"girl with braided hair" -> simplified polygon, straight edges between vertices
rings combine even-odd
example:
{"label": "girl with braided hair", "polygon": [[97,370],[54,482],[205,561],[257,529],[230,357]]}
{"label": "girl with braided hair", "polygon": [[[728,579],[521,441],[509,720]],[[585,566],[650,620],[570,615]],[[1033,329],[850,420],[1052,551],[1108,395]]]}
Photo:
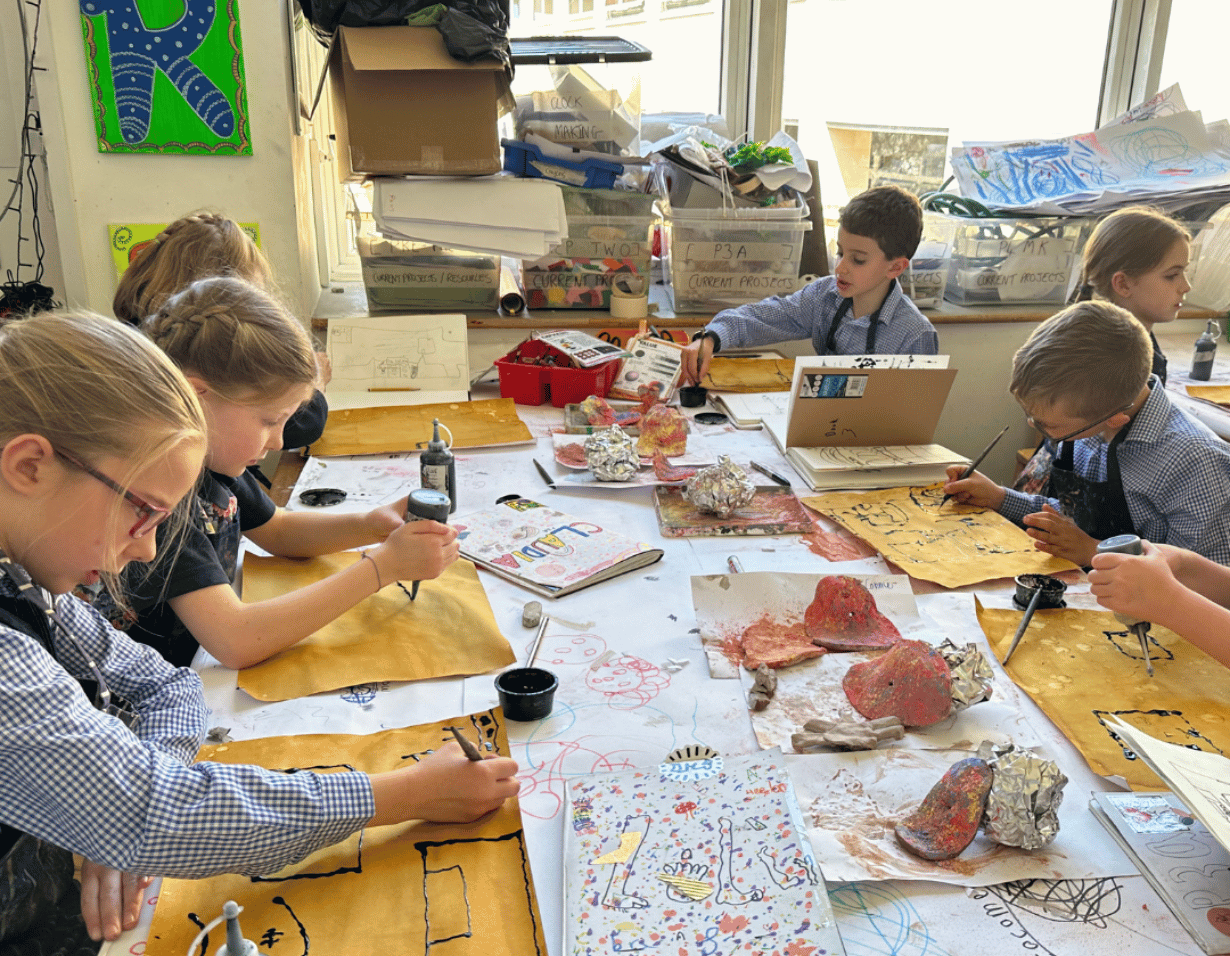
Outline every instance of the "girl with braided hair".
{"label": "girl with braided hair", "polygon": [[[172,223],[136,253],[120,280],[113,301],[113,312],[118,319],[137,327],[170,297],[199,279],[221,275],[235,276],[267,290],[273,290],[274,283],[270,264],[255,243],[236,221],[220,214],[206,211],[184,216]],[[301,448],[318,440],[324,429],[328,411],[327,401],[321,391],[315,390],[311,399],[288,421],[283,434],[283,448]]]}
{"label": "girl with braided hair", "polygon": [[[97,612],[69,593],[74,586],[120,575],[128,562],[152,562],[167,549],[167,528],[184,522],[179,502],[190,496],[206,455],[218,466],[204,433],[213,413],[204,411],[196,387],[148,339],[121,323],[100,316],[46,313],[0,324],[0,708],[0,954],[93,956],[102,937],[111,940],[136,924],[148,875],[199,878],[221,873],[271,874],[366,827],[416,820],[469,821],[493,810],[518,791],[515,762],[505,757],[471,761],[454,742],[386,773],[282,773],[251,766],[193,761],[210,723],[199,676],[116,632]],[[83,856],[79,886],[75,880],[73,853]],[[290,364],[308,374],[310,362],[303,357]],[[222,402],[212,391],[204,403]]]}
{"label": "girl with braided hair", "polygon": [[[431,521],[403,522],[406,499],[361,515],[291,512],[277,508],[246,469],[268,451],[280,448],[284,422],[310,397],[316,369],[312,347],[301,325],[271,296],[239,278],[216,277],[200,280],[170,298],[143,323],[143,329],[186,375],[203,407],[207,423],[205,467],[183,544],[173,558],[156,563],[126,579],[131,607],[126,611],[115,602],[107,614],[135,639],[154,647],[173,664],[189,665],[199,644],[227,667],[238,669],[259,663],[313,633],[385,585],[400,580],[427,580],[437,577],[459,556],[455,528]],[[233,589],[241,532],[270,554],[303,558],[374,544],[356,564],[306,588],[259,603],[243,603]]]}

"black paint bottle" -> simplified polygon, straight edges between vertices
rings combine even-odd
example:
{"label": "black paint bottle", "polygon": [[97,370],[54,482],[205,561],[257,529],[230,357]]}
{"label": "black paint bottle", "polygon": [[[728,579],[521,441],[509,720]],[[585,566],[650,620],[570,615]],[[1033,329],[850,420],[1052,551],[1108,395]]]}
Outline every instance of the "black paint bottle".
{"label": "black paint bottle", "polygon": [[1190,374],[1192,380],[1206,381],[1210,379],[1217,346],[1217,334],[1221,331],[1214,320],[1209,320],[1206,329],[1197,339]]}
{"label": "black paint bottle", "polygon": [[420,455],[420,484],[422,488],[434,489],[448,495],[450,500],[450,513],[456,512],[457,503],[455,464],[455,458],[449,447],[440,437],[440,423],[438,419],[433,419],[433,437],[429,442],[427,447]]}

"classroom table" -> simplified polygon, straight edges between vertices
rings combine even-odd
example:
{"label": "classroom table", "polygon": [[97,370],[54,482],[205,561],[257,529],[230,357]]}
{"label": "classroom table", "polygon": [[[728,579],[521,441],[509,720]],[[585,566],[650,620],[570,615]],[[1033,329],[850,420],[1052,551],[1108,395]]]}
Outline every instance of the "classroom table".
{"label": "classroom table", "polygon": [[[883,574],[893,571],[880,556],[832,564],[813,552],[808,536],[713,538],[661,538],[649,488],[621,490],[550,490],[534,468],[535,457],[557,476],[566,473],[552,458],[551,429],[563,423],[558,408],[518,406],[535,439],[532,446],[457,451],[458,516],[492,506],[500,496],[517,492],[664,548],[664,560],[554,601],[543,600],[545,612],[562,620],[547,630],[538,661],[561,676],[556,712],[537,724],[508,724],[513,755],[521,765],[523,819],[550,954],[560,956],[563,909],[560,855],[564,782],[578,775],[658,763],[669,750],[694,742],[728,753],[751,753],[757,749],[745,701],[749,680],[711,680],[698,636],[690,588],[690,576],[724,573],[731,554],[752,571]],[[897,880],[828,885],[829,893],[847,954],[859,956],[1036,952],[1080,956],[1201,952],[1142,876],[1131,876],[1059,881],[1026,881],[969,889],[932,882]],[[202,652],[197,660],[214,723],[236,739],[309,732],[364,733],[485,709],[497,704],[492,675],[404,684],[366,685],[281,703],[260,703],[237,689],[235,675]],[[920,613],[958,643],[975,642],[986,650],[999,681],[1009,681],[990,653],[973,613],[974,591],[986,606],[1011,608],[1012,582],[1006,579],[952,591],[912,579]],[[793,480],[796,494],[808,492],[764,431],[697,425],[694,431],[742,463],[753,458]],[[522,607],[537,595],[485,572],[479,572],[498,623],[523,664],[535,633],[521,626]],[[1020,710],[1050,757],[1065,767],[1085,766],[1076,751],[1023,693]],[[620,680],[598,684],[588,661],[608,650],[639,662]],[[141,955],[152,903],[138,928],[102,950],[107,956]],[[1085,583],[1068,589],[1069,605],[1094,607]],[[1064,800],[1087,803],[1089,794],[1069,784]],[[282,493],[296,467],[278,473]],[[1088,773],[1096,789],[1117,789]],[[1104,833],[1090,832],[1090,840],[1110,840]]]}
{"label": "classroom table", "polygon": [[1196,381],[1189,378],[1196,337],[1189,332],[1176,332],[1164,326],[1156,326],[1154,332],[1168,360],[1167,390],[1178,405],[1208,426],[1223,439],[1230,440],[1230,410],[1205,400],[1192,397],[1187,392],[1187,385],[1230,385],[1230,343],[1223,332],[1218,338],[1218,348],[1214,358],[1214,366],[1208,381]]}

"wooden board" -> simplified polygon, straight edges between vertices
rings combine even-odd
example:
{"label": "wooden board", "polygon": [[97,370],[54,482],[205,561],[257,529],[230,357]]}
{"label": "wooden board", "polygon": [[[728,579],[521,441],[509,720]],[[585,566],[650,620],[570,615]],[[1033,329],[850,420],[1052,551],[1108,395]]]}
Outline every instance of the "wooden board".
{"label": "wooden board", "polygon": [[386,454],[417,451],[425,448],[432,437],[432,421],[437,418],[452,431],[454,449],[500,446],[532,442],[533,438],[528,428],[518,417],[513,399],[493,399],[468,402],[331,410],[323,435],[310,449],[312,456],[323,457],[357,454]]}
{"label": "wooden board", "polygon": [[725,517],[701,511],[683,498],[683,489],[676,485],[657,485],[655,489],[654,502],[661,532],[665,537],[685,537],[802,534],[814,530],[813,520],[795,495],[788,490],[777,486],[757,487],[755,497],[748,505]]}

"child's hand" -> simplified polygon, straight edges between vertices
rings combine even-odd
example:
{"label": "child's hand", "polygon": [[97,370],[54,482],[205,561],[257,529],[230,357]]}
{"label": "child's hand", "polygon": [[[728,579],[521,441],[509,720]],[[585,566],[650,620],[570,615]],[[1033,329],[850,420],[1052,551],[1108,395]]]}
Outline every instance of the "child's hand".
{"label": "child's hand", "polygon": [[943,488],[944,493],[950,496],[959,503],[998,511],[1006,496],[1006,490],[981,473],[976,471],[965,479],[959,479],[966,466],[960,465],[950,465],[947,470],[948,479]]}
{"label": "child's hand", "polygon": [[1133,619],[1153,621],[1158,620],[1166,606],[1173,602],[1173,596],[1184,588],[1175,577],[1171,562],[1179,550],[1144,541],[1143,554],[1138,556],[1114,553],[1095,555],[1092,560],[1093,569],[1089,574],[1091,592],[1103,607]]}
{"label": "child's hand", "polygon": [[81,870],[81,912],[91,939],[95,941],[117,939],[122,931],[133,929],[137,924],[145,890],[154,878],[134,876],[88,860],[83,860]]}
{"label": "child's hand", "polygon": [[685,347],[681,352],[683,374],[689,384],[698,385],[708,372],[712,357],[713,341],[709,336],[703,336]]}
{"label": "child's hand", "polygon": [[404,518],[408,501],[408,495],[395,502],[381,506],[369,512],[364,518],[364,523],[371,533],[373,542],[384,540],[394,531],[405,523]]}
{"label": "child's hand", "polygon": [[1098,541],[1082,531],[1072,519],[1061,514],[1048,504],[1044,504],[1043,511],[1024,516],[1025,531],[1035,542],[1035,548],[1054,556],[1066,559],[1082,567],[1089,566],[1095,554]]}
{"label": "child's hand", "polygon": [[458,531],[451,526],[428,520],[417,520],[403,524],[387,536],[384,542],[369,552],[379,568],[381,580],[386,584],[396,580],[429,580],[438,577],[459,555]]}
{"label": "child's hand", "polygon": [[468,822],[495,810],[518,792],[517,763],[511,758],[494,756],[480,761],[470,761],[455,742],[450,742],[434,753],[419,761],[406,771],[407,799],[411,805],[411,817],[436,822]]}

